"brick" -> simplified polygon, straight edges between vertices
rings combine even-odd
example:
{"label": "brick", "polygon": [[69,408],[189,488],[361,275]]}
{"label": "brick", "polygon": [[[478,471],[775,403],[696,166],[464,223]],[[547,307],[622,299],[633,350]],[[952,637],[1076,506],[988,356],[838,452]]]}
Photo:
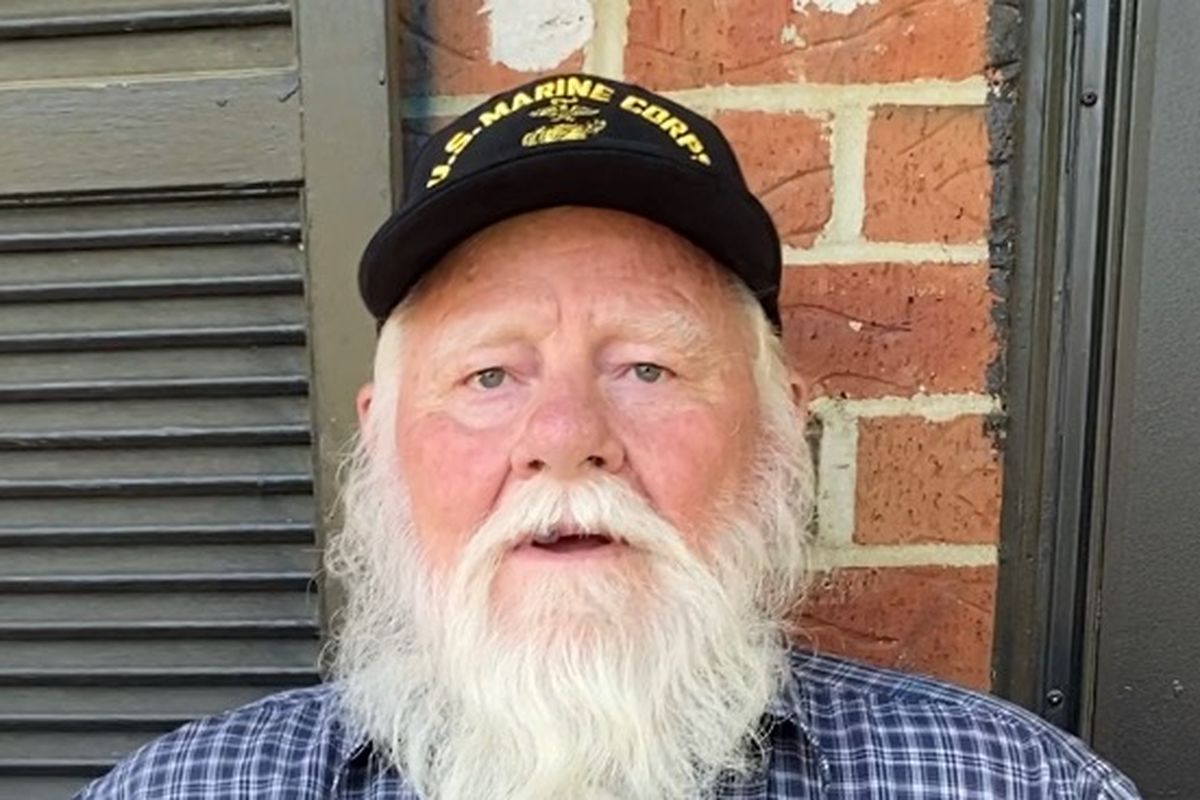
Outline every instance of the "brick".
{"label": "brick", "polygon": [[870,240],[887,241],[963,243],[985,240],[992,173],[987,163],[988,145],[984,108],[881,107],[876,110],[869,127],[866,162],[864,235]]}
{"label": "brick", "polygon": [[832,205],[832,173],[827,132],[823,121],[799,113],[723,112],[713,118],[733,145],[747,181],[771,214],[784,242],[798,246],[810,246],[830,217]]}
{"label": "brick", "polygon": [[994,617],[996,568],[927,566],[842,570],[817,582],[796,623],[792,638],[803,647],[844,655],[878,665],[927,674],[980,690],[990,687],[990,664]]}
{"label": "brick", "polygon": [[988,366],[999,353],[991,312],[995,298],[988,285],[987,265],[875,264],[860,266],[844,265],[785,268],[780,300],[784,344],[792,360],[815,396],[869,397],[931,393],[979,392],[986,388]]}
{"label": "brick", "polygon": [[848,14],[821,11],[816,4],[799,0],[764,3],[759,0],[631,0],[625,61],[628,79],[663,90],[707,85],[773,83],[798,81],[836,83],[867,82],[899,82],[925,78],[961,79],[984,72],[987,0],[883,0],[863,4]]}
{"label": "brick", "polygon": [[934,542],[955,543],[997,543],[1001,493],[1000,456],[981,416],[967,416],[936,423],[913,417],[859,419],[855,523],[854,540],[864,544],[884,544]]}
{"label": "brick", "polygon": [[582,50],[577,51],[552,68],[534,72],[519,71],[491,61],[488,21],[484,0],[414,0],[400,5],[400,52],[404,95],[432,95],[494,93],[550,72],[580,70],[583,62]]}

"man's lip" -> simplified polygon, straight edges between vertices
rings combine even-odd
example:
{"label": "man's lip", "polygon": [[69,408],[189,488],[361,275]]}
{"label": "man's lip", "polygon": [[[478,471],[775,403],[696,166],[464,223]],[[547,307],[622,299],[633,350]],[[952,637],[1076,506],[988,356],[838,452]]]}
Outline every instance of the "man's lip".
{"label": "man's lip", "polygon": [[519,544],[541,544],[573,537],[577,538],[590,537],[600,538],[610,541],[616,541],[620,538],[605,529],[593,529],[572,523],[565,522],[553,525],[545,531],[534,531],[521,538]]}
{"label": "man's lip", "polygon": [[623,538],[606,531],[595,531],[573,526],[564,526],[553,531],[554,535],[548,539],[533,534],[529,534],[523,537],[514,544],[514,549],[518,548],[531,547],[551,551],[561,542],[568,546],[559,549],[566,550],[572,549],[577,550],[595,548],[610,544],[627,544]]}
{"label": "man's lip", "polygon": [[547,543],[540,543],[535,540],[531,543],[531,547],[553,553],[565,554],[582,552],[607,547],[615,542],[610,536],[585,534],[559,536],[555,541]]}
{"label": "man's lip", "polygon": [[590,561],[596,559],[607,559],[613,557],[626,550],[624,541],[613,537],[589,536],[584,537],[569,536],[559,538],[556,542],[549,544],[535,544],[531,537],[517,544],[509,553],[519,559],[561,564]]}

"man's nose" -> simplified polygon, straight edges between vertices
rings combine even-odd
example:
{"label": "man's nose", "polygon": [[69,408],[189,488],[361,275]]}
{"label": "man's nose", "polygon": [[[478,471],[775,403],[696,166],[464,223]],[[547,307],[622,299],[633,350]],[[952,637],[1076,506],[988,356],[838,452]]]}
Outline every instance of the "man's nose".
{"label": "man's nose", "polygon": [[625,451],[611,429],[603,399],[595,392],[582,389],[553,391],[541,398],[528,419],[521,438],[514,449],[512,466],[515,474],[522,478],[543,474],[562,480],[577,478],[599,471],[618,473],[624,465]]}

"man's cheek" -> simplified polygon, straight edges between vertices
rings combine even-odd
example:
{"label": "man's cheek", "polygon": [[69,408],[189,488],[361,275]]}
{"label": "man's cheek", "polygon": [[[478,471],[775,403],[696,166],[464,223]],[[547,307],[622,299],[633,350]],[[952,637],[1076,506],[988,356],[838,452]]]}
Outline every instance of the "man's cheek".
{"label": "man's cheek", "polygon": [[409,477],[414,517],[423,538],[434,538],[429,547],[445,556],[457,549],[473,529],[488,513],[504,479],[508,461],[499,443],[476,433],[468,433],[452,421],[443,418],[431,420],[409,431],[407,445],[401,448],[405,472]]}
{"label": "man's cheek", "polygon": [[716,415],[699,410],[683,410],[673,414],[660,415],[652,424],[631,426],[628,441],[631,461],[655,506],[673,522],[684,523],[705,515],[724,489],[725,479],[735,473],[739,464],[735,437],[731,437]]}

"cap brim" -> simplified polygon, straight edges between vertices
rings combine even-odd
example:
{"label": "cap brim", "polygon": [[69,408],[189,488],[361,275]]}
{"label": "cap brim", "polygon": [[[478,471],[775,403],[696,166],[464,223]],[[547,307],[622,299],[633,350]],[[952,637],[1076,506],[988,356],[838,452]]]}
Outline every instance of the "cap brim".
{"label": "cap brim", "polygon": [[682,163],[629,148],[575,146],[555,151],[549,148],[446,183],[419,203],[396,213],[377,231],[364,252],[359,273],[360,290],[370,312],[383,320],[417,281],[459,243],[484,228],[518,214],[565,204],[623,210],[658,222],[693,242],[741,278],[756,296],[773,324],[779,326],[777,299],[781,257],[778,237],[769,215],[756,198],[740,186]]}

